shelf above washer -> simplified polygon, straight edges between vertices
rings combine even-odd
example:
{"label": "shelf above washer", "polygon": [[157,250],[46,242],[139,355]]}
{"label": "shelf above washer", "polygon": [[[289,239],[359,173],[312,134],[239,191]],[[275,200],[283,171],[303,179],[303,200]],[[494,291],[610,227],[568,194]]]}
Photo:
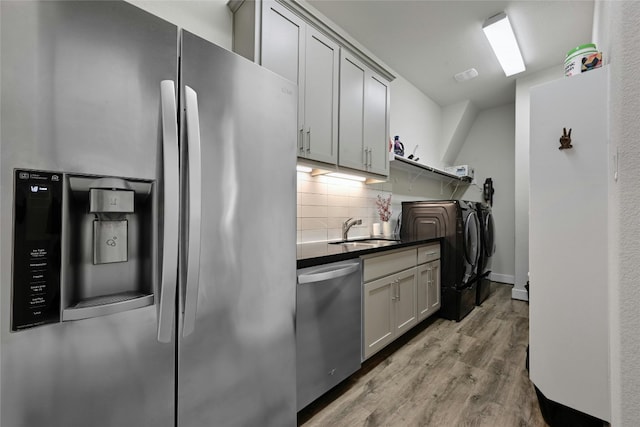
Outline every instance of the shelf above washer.
{"label": "shelf above washer", "polygon": [[390,169],[394,168],[403,171],[407,171],[411,173],[416,173],[417,175],[414,179],[423,174],[428,178],[430,178],[442,181],[448,182],[471,183],[472,179],[469,177],[460,177],[443,171],[430,166],[426,165],[395,155],[395,159],[390,162]]}

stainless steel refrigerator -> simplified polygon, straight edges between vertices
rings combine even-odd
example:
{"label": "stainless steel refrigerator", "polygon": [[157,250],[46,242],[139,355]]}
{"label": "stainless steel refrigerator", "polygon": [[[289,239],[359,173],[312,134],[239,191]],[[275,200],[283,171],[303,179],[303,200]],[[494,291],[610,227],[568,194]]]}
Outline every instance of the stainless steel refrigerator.
{"label": "stainless steel refrigerator", "polygon": [[295,425],[295,191],[296,85],[256,65],[125,2],[1,2],[0,7],[0,339],[0,425],[10,427],[55,426],[168,426]]}

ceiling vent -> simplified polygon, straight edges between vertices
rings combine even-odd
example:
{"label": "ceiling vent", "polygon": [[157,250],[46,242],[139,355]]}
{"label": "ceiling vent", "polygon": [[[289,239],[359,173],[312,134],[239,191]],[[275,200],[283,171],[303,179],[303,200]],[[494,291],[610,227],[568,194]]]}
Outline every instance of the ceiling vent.
{"label": "ceiling vent", "polygon": [[478,72],[475,68],[471,68],[469,69],[464,71],[460,73],[454,75],[455,80],[458,82],[462,82],[473,79],[474,78],[478,76]]}

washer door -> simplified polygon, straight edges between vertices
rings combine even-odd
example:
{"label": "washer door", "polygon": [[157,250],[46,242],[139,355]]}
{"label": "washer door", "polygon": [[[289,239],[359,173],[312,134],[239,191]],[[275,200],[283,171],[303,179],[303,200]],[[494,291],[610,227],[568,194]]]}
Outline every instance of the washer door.
{"label": "washer door", "polygon": [[465,258],[467,263],[472,267],[476,265],[479,257],[480,237],[479,221],[476,211],[471,211],[465,220],[464,249]]}

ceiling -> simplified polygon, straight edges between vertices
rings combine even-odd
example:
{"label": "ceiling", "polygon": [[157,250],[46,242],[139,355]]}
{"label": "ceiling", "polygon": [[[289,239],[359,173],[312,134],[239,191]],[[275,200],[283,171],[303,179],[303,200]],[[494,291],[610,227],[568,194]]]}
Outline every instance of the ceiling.
{"label": "ceiling", "polygon": [[[593,0],[570,1],[566,0],[459,1],[411,0],[307,0],[310,4],[343,29],[385,63],[442,107],[470,99],[480,110],[515,102],[515,82],[517,78],[554,66],[562,70],[567,51],[578,45],[591,42],[594,5]],[[509,77],[505,76],[482,30],[484,20],[502,11],[506,12],[512,23],[527,68],[525,72]],[[479,77],[459,84],[452,76],[473,67],[478,71]]]}

